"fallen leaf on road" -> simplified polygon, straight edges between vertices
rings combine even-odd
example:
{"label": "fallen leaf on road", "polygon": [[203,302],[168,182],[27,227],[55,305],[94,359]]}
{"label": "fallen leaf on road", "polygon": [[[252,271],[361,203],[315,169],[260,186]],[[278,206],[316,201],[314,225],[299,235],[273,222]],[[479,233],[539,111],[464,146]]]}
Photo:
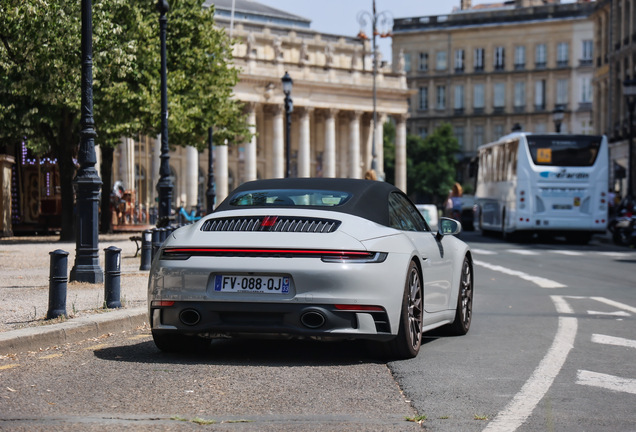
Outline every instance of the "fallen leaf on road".
{"label": "fallen leaf on road", "polygon": [[7,390],[11,392],[15,392],[17,391],[9,387],[7,387]]}

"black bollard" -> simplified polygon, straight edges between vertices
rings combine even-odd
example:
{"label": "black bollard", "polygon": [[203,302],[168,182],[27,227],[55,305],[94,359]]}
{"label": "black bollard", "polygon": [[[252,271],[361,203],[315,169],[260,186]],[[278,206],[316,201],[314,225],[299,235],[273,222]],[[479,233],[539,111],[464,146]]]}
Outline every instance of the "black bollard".
{"label": "black bollard", "polygon": [[121,290],[120,286],[121,270],[121,249],[113,246],[104,249],[105,253],[104,290],[105,288],[104,296],[107,309],[108,308],[121,308],[120,294]]}
{"label": "black bollard", "polygon": [[153,254],[152,247],[152,230],[147,230],[142,233],[141,263],[139,270],[149,270],[151,266],[152,258]]}
{"label": "black bollard", "polygon": [[166,228],[161,228],[159,229],[160,235],[160,242],[162,245],[167,237],[167,232]]}
{"label": "black bollard", "polygon": [[59,249],[49,253],[51,257],[50,260],[50,273],[49,296],[49,303],[47,315],[47,319],[56,318],[63,315],[67,316],[66,307],[67,288],[68,276],[67,270],[68,262],[68,252]]}
{"label": "black bollard", "polygon": [[152,228],[152,258],[154,261],[154,258],[161,245],[160,237],[160,233],[158,228],[154,228],[153,230]]}

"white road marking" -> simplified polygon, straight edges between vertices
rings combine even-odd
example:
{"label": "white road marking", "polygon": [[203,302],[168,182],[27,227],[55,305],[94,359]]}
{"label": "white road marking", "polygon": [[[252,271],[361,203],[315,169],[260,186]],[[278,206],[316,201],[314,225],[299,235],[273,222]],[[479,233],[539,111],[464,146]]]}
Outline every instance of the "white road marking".
{"label": "white road marking", "polygon": [[602,297],[590,297],[590,298],[599,302],[604,303],[608,305],[634,313],[636,313],[636,307],[634,307],[618,302]]}
{"label": "white road marking", "polygon": [[550,252],[559,254],[563,255],[572,256],[583,256],[584,254],[583,252],[564,250],[550,250]]}
{"label": "white road marking", "polygon": [[471,248],[471,252],[481,255],[496,255],[497,253],[497,252],[489,250],[479,249],[475,249]]}
{"label": "white road marking", "polygon": [[574,311],[570,306],[564,299],[563,296],[552,295],[550,296],[555,305],[556,309],[558,313],[571,314],[575,313],[574,312]]}
{"label": "white road marking", "polygon": [[577,384],[598,387],[621,392],[636,394],[636,379],[630,379],[599,373],[583,370],[579,370],[577,374]]}
{"label": "white road marking", "polygon": [[610,345],[621,346],[636,348],[636,340],[633,340],[605,335],[593,334],[591,340],[592,342],[597,343]]}
{"label": "white road marking", "polygon": [[534,255],[539,255],[539,253],[534,251],[523,249],[509,249],[508,252],[514,253],[522,255],[529,255],[527,256]]}
{"label": "white road marking", "polygon": [[588,310],[587,313],[591,315],[597,315],[618,316],[627,317],[632,316],[628,313],[623,311],[607,312],[594,311]]}
{"label": "white road marking", "polygon": [[522,425],[532,413],[537,404],[541,401],[561,369],[574,342],[577,330],[577,319],[572,317],[559,317],[559,326],[553,343],[548,352],[530,378],[511,402],[482,432],[512,432]]}
{"label": "white road marking", "polygon": [[501,272],[509,275],[516,276],[520,278],[534,283],[543,288],[562,288],[567,286],[557,282],[544,278],[536,276],[532,276],[526,273],[519,271],[510,269],[500,266],[491,264],[477,260],[474,260],[473,263],[480,266],[487,268],[491,270]]}
{"label": "white road marking", "polygon": [[596,252],[600,255],[612,257],[627,258],[632,256],[632,254],[631,253],[623,252]]}

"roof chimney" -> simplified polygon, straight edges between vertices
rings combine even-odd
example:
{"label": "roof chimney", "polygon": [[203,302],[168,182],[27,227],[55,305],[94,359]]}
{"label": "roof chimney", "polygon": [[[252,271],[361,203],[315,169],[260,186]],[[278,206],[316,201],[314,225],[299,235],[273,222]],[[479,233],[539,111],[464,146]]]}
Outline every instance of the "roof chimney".
{"label": "roof chimney", "polygon": [[461,10],[466,10],[470,9],[472,5],[471,4],[471,0],[461,0]]}

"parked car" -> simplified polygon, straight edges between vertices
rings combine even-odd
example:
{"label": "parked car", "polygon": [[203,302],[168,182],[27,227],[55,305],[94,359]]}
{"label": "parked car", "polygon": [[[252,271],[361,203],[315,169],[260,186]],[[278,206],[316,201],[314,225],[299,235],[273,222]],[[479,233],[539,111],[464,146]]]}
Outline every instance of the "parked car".
{"label": "parked car", "polygon": [[445,325],[451,334],[463,335],[469,331],[472,316],[473,268],[468,245],[453,236],[462,229],[456,221],[442,217],[439,231],[433,232],[426,225],[420,213],[403,192],[388,183],[354,179],[295,178],[252,181],[239,186],[213,213],[192,224],[174,231],[157,252],[150,271],[148,298],[150,325],[156,347],[165,351],[194,351],[206,349],[212,337],[264,337],[368,340],[374,348],[393,358],[412,358],[419,353],[423,332]]}
{"label": "parked car", "polygon": [[431,204],[417,204],[416,207],[420,212],[428,224],[432,231],[437,231],[438,225],[438,210],[436,206]]}

